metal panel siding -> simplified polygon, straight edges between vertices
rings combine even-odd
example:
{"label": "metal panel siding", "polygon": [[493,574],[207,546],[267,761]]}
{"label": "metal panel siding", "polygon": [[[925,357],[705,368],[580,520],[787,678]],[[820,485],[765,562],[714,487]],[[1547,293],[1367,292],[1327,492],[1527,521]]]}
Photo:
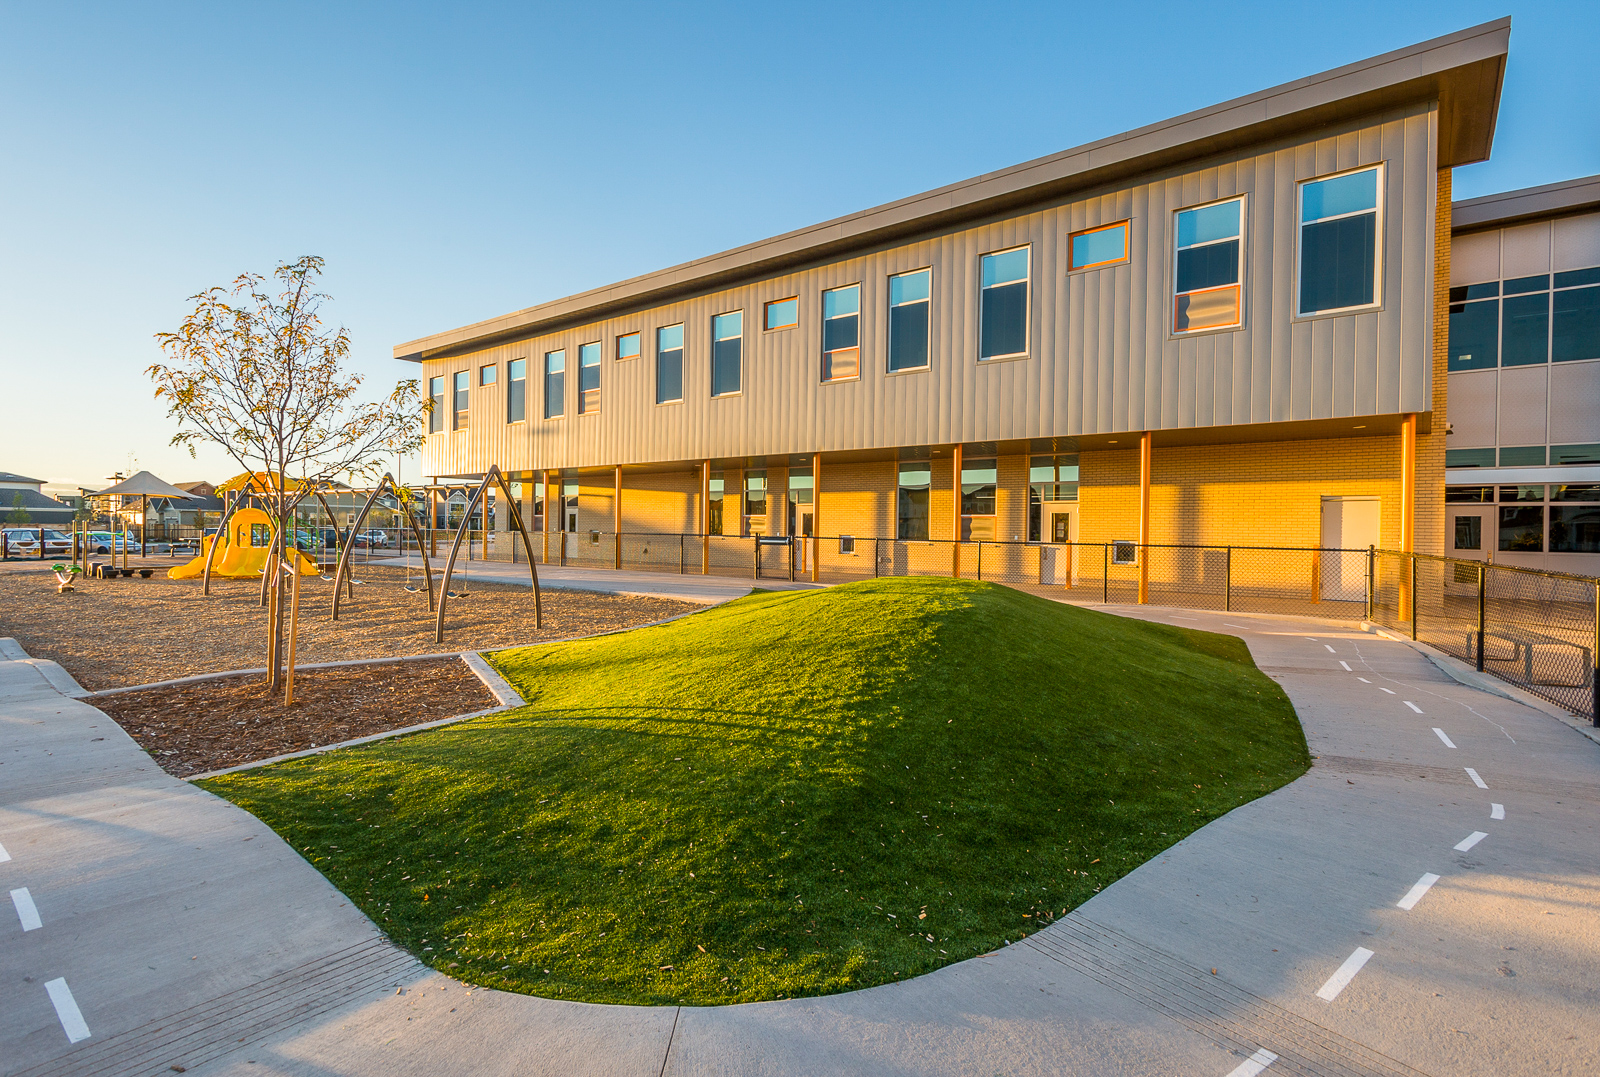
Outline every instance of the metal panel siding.
{"label": "metal panel siding", "polygon": [[[493,362],[501,368],[496,386],[473,388],[471,434],[432,435],[423,455],[426,474],[474,474],[494,463],[510,470],[584,467],[1116,432],[1425,411],[1429,407],[1435,108],[1419,105],[1143,178],[997,219],[547,335],[422,364],[425,378]],[[1381,310],[1334,317],[1296,319],[1297,182],[1335,170],[1386,161]],[[1240,194],[1247,198],[1243,329],[1172,337],[1173,212],[1179,208]],[[1029,354],[1024,360],[978,362],[981,255],[1023,244],[1031,248]],[[890,375],[887,371],[887,275],[931,266],[930,370]],[[853,282],[861,284],[861,378],[846,383],[820,384],[821,291]],[[741,394],[709,398],[710,318],[733,309],[745,312]],[[1129,218],[1131,262],[1069,275],[1067,235],[1074,230]],[[655,329],[680,322],[685,326],[684,403],[655,405]],[[597,414],[576,415],[577,347],[596,338],[602,342],[601,405]],[[560,347],[568,354],[566,417],[542,421],[542,357]],[[528,360],[528,421],[504,423],[505,361],[518,356]],[[798,295],[799,326],[770,333],[763,329],[763,302]],[[617,334],[640,332],[642,357],[620,364],[614,357]]]}

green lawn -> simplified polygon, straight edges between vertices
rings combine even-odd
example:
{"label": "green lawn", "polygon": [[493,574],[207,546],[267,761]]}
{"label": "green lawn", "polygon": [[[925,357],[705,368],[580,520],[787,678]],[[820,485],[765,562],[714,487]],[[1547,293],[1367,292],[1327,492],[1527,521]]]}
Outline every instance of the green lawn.
{"label": "green lawn", "polygon": [[460,725],[203,782],[271,824],[400,943],[439,969],[473,983],[547,996],[601,1002],[718,1004],[837,992],[913,976],[1026,936],[1208,821],[1303,774],[1310,760],[1293,707],[1236,638],[1112,617],[993,585],[937,579],[888,579],[810,592],[760,593],[669,624],[582,641],[503,651],[491,657],[530,702],[527,707]]}

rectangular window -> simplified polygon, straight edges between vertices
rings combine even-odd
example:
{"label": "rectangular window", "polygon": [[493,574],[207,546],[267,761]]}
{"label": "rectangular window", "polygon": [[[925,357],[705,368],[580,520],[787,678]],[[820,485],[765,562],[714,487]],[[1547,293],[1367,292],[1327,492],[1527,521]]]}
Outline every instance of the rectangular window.
{"label": "rectangular window", "polygon": [[578,410],[579,414],[587,414],[596,412],[600,409],[601,387],[601,345],[598,341],[579,346],[579,359],[580,363],[579,380]]}
{"label": "rectangular window", "polygon": [[1543,552],[1544,506],[1528,506],[1502,507],[1499,511],[1499,529],[1498,548],[1502,551],[1525,552]]}
{"label": "rectangular window", "polygon": [[1045,502],[1078,501],[1079,457],[1075,455],[1031,457],[1029,468],[1030,495],[1029,502],[1029,542],[1043,541],[1043,506]]}
{"label": "rectangular window", "polygon": [[684,326],[680,324],[658,329],[656,345],[656,403],[660,404],[683,401]]}
{"label": "rectangular window", "polygon": [[790,469],[787,477],[786,533],[791,536],[810,537],[812,533],[812,523],[815,517],[814,508],[814,489],[813,470],[808,467]]}
{"label": "rectangular window", "polygon": [[1600,268],[1561,272],[1555,275],[1556,290],[1553,296],[1552,334],[1552,360],[1557,362],[1600,358],[1600,285]]}
{"label": "rectangular window", "polygon": [[1496,367],[1499,361],[1499,282],[1454,287],[1449,290],[1449,320],[1448,371],[1486,369]]}
{"label": "rectangular window", "polygon": [[497,379],[497,365],[490,364],[481,366],[479,372],[480,379],[479,382],[480,386],[489,386],[495,384]]}
{"label": "rectangular window", "polygon": [[455,373],[453,377],[454,395],[453,403],[454,419],[453,429],[464,430],[468,428],[469,416],[470,381],[471,371],[463,370]]}
{"label": "rectangular window", "polygon": [[616,358],[618,362],[638,358],[641,353],[641,335],[637,332],[620,335],[616,338]]}
{"label": "rectangular window", "polygon": [[1299,314],[1305,315],[1370,307],[1377,304],[1380,168],[1373,167],[1339,176],[1304,182],[1300,186]]}
{"label": "rectangular window", "polygon": [[1501,366],[1543,364],[1549,359],[1550,309],[1549,276],[1539,276],[1504,281],[1505,297],[1502,302],[1501,345]]}
{"label": "rectangular window", "polygon": [[714,316],[712,328],[711,391],[713,396],[732,395],[742,391],[742,310]]}
{"label": "rectangular window", "polygon": [[1551,552],[1580,552],[1593,553],[1600,552],[1600,507],[1591,506],[1551,506],[1550,511],[1550,537],[1549,548]]}
{"label": "rectangular window", "polygon": [[1575,465],[1600,464],[1600,444],[1581,444],[1577,445],[1554,445],[1550,447],[1550,463],[1556,465]]}
{"label": "rectangular window", "polygon": [[507,385],[507,422],[511,423],[524,421],[526,416],[526,360],[520,358],[509,361],[507,365],[508,380]]}
{"label": "rectangular window", "polygon": [[577,479],[563,480],[561,486],[561,509],[565,530],[576,533],[578,529],[580,487]]}
{"label": "rectangular window", "polygon": [[708,534],[723,535],[723,510],[725,490],[725,479],[723,471],[712,472],[709,480],[708,501]]}
{"label": "rectangular window", "polygon": [[564,349],[545,353],[544,396],[544,418],[549,419],[564,416],[564,376],[565,354]]}
{"label": "rectangular window", "polygon": [[1025,355],[1028,347],[1030,248],[1022,247],[981,257],[980,345],[979,360]]}
{"label": "rectangular window", "polygon": [[1557,501],[1600,502],[1600,484],[1561,484],[1550,487],[1550,501]]}
{"label": "rectangular window", "polygon": [[1446,468],[1461,468],[1494,467],[1496,463],[1496,450],[1492,448],[1472,448],[1468,449],[1446,449]]}
{"label": "rectangular window", "polygon": [[1124,263],[1130,261],[1129,244],[1129,221],[1123,221],[1073,233],[1069,237],[1069,272],[1087,269],[1094,269]]}
{"label": "rectangular window", "polygon": [[1499,487],[1499,502],[1539,502],[1545,500],[1545,486],[1541,484],[1525,485],[1504,485]]}
{"label": "rectangular window", "polygon": [[821,366],[821,381],[826,382],[852,379],[859,376],[860,368],[860,293],[859,284],[823,291],[823,350]]}
{"label": "rectangular window", "polygon": [[1458,550],[1481,550],[1481,527],[1482,517],[1478,515],[1467,515],[1455,517],[1455,533],[1454,548]]}
{"label": "rectangular window", "polygon": [[996,461],[992,459],[963,460],[961,472],[961,541],[993,541],[996,537],[996,505],[997,471]]}
{"label": "rectangular window", "polygon": [[798,297],[788,298],[767,302],[764,307],[764,328],[768,331],[794,328],[798,326]]}
{"label": "rectangular window", "polygon": [[445,379],[442,375],[429,379],[429,398],[432,406],[428,418],[428,433],[434,433],[444,430],[445,402]]}
{"label": "rectangular window", "polygon": [[897,539],[905,541],[926,541],[929,537],[929,510],[931,486],[931,466],[925,462],[907,462],[899,465],[898,474],[897,519]]}
{"label": "rectangular window", "polygon": [[745,472],[745,526],[747,534],[766,534],[768,509],[767,502],[767,474],[765,470],[753,470]]}
{"label": "rectangular window", "polygon": [[1546,446],[1501,447],[1499,451],[1499,463],[1500,467],[1525,466],[1543,466],[1546,462]]}
{"label": "rectangular window", "polygon": [[1180,333],[1242,325],[1242,252],[1243,198],[1176,212],[1175,233],[1174,333]]}
{"label": "rectangular window", "polygon": [[1445,499],[1446,503],[1488,503],[1494,501],[1494,488],[1490,486],[1454,486],[1446,488]]}
{"label": "rectangular window", "polygon": [[931,270],[924,269],[889,277],[889,317],[888,370],[892,372],[924,368],[929,365],[929,343]]}

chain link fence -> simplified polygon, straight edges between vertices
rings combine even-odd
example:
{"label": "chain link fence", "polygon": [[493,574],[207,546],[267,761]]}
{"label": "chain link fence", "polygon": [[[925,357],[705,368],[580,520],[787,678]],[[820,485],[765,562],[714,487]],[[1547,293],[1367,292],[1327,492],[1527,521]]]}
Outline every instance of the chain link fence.
{"label": "chain link fence", "polygon": [[1431,646],[1600,725],[1600,681],[1596,664],[1600,657],[1600,579],[1563,573],[1394,551],[1374,551],[1371,621]]}

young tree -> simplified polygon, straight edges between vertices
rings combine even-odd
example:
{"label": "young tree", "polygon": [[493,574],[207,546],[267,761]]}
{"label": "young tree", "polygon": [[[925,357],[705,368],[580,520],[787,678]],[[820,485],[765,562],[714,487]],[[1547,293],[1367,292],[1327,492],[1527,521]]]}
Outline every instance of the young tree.
{"label": "young tree", "polygon": [[[230,287],[216,286],[190,298],[195,306],[178,330],[155,335],[169,362],[153,364],[147,371],[181,427],[170,443],[194,449],[200,442],[218,445],[248,473],[265,472],[271,481],[259,496],[276,523],[273,554],[281,562],[292,545],[295,508],[301,499],[343,477],[353,483],[380,474],[385,454],[413,452],[422,442],[427,403],[421,401],[417,379],[401,380],[387,397],[372,403],[355,399],[362,377],[339,370],[351,346],[347,329],[325,327],[319,311],[328,298],[315,289],[324,264],[321,257],[307,256],[275,268],[271,280],[251,273],[239,276]],[[275,690],[280,682],[281,654],[269,654],[270,684]],[[270,635],[282,650],[282,603],[277,603],[280,623]]]}
{"label": "young tree", "polygon": [[13,507],[6,519],[5,523],[16,525],[24,525],[31,522],[31,515],[23,505],[23,494],[19,492],[14,495],[12,503]]}

